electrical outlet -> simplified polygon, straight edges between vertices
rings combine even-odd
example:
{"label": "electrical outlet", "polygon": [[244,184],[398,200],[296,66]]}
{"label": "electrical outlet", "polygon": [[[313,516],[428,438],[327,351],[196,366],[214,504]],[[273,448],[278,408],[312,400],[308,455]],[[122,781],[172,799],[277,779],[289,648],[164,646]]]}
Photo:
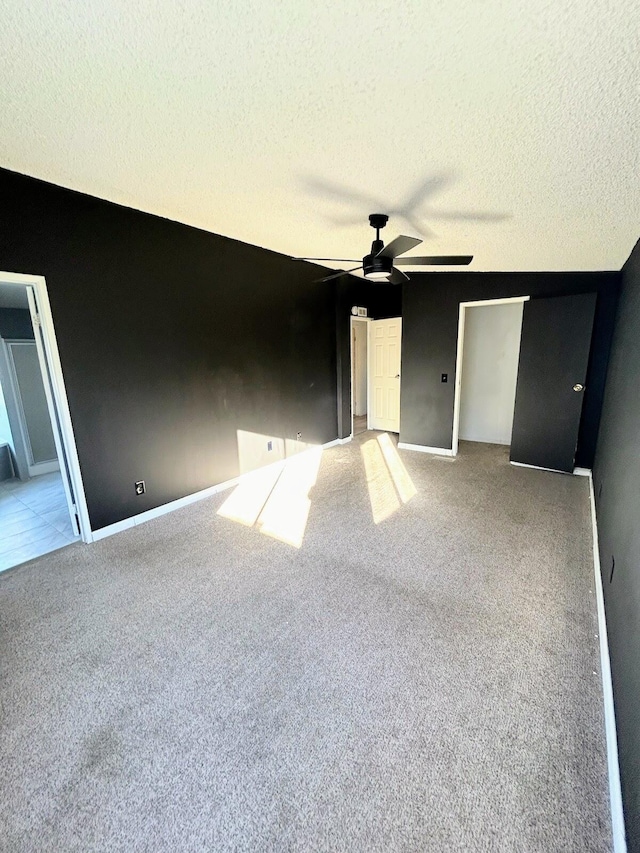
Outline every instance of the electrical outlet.
{"label": "electrical outlet", "polygon": [[301,432],[297,432],[297,440],[300,441],[302,440],[302,434]]}
{"label": "electrical outlet", "polygon": [[135,494],[139,496],[145,494],[146,490],[145,481],[141,480],[142,481],[136,481],[134,485],[135,489]]}
{"label": "electrical outlet", "polygon": [[273,448],[273,444],[271,440],[270,439],[267,443],[267,451],[272,451]]}
{"label": "electrical outlet", "polygon": [[448,381],[448,374],[446,373],[442,373],[441,376],[441,382],[443,383],[447,383]]}

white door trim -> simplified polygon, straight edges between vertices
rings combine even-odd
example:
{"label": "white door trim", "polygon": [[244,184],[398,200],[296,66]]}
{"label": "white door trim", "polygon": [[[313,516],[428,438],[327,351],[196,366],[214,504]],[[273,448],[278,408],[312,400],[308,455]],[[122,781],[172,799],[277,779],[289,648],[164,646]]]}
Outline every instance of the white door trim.
{"label": "white door trim", "polygon": [[362,323],[366,324],[366,346],[367,354],[366,358],[367,372],[367,429],[369,429],[369,365],[368,361],[369,355],[369,330],[368,325],[371,318],[366,317],[357,317],[350,314],[350,363],[349,367],[350,373],[350,396],[351,422],[350,439],[354,434],[354,400],[353,377],[354,355],[353,337],[354,333],[354,323]]}
{"label": "white door trim", "polygon": [[[58,417],[59,431],[53,417],[52,423],[57,449],[59,441],[65,451],[80,531],[80,535],[83,541],[92,542],[92,536],[90,523],[77,450],[59,354],[46,282],[44,276],[13,273],[0,271],[0,283],[26,287],[30,297],[29,288],[33,289],[39,311],[38,315],[44,347],[44,355],[48,369],[50,384],[45,380],[45,389]],[[60,469],[64,484],[66,477],[65,466],[61,464]],[[33,297],[29,301],[31,312],[35,310]],[[38,323],[32,312],[32,322]],[[50,399],[48,392],[49,384],[52,394]],[[65,491],[68,491],[68,483],[65,483]]]}
{"label": "white door trim", "polygon": [[467,308],[528,302],[530,296],[524,296],[462,302],[459,305],[459,314],[455,376],[454,408],[451,455],[456,456],[458,451],[460,418],[461,396],[462,369],[464,344],[465,314]]}

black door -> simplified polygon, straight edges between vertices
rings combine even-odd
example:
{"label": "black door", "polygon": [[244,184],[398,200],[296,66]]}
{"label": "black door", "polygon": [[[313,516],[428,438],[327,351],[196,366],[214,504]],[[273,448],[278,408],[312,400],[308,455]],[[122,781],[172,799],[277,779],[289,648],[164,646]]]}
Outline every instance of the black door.
{"label": "black door", "polygon": [[596,294],[588,294],[530,300],[524,304],[524,310],[510,457],[511,461],[566,472],[573,471],[591,340]]}

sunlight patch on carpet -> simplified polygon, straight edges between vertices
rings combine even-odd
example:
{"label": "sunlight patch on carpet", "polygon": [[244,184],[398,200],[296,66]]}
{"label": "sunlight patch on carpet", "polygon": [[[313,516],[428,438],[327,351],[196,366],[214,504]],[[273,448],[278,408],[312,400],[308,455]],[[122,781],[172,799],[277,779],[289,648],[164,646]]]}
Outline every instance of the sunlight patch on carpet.
{"label": "sunlight patch on carpet", "polygon": [[243,475],[237,487],[218,510],[218,515],[247,526],[256,528],[262,533],[299,549],[304,539],[311,503],[308,494],[316,482],[322,455],[322,447],[312,447],[282,461]]}
{"label": "sunlight patch on carpet", "polygon": [[362,456],[365,469],[366,479],[374,523],[378,524],[390,517],[403,505],[418,493],[388,434],[384,433],[376,438],[366,441],[361,447]]}

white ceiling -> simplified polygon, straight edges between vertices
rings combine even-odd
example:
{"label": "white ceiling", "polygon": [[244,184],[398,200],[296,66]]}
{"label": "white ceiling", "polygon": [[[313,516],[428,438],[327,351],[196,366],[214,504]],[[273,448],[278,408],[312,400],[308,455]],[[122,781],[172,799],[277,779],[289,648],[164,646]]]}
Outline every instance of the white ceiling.
{"label": "white ceiling", "polygon": [[[288,254],[360,258],[372,239],[367,213],[392,212],[386,240],[399,232],[426,236],[423,253],[473,253],[475,270],[549,270],[620,269],[640,233],[640,6],[636,0],[404,0],[344,0],[329,4],[310,0],[160,3],[155,0],[114,0],[104,3],[4,0],[0,45],[0,163],[8,168]],[[456,221],[438,217],[448,211],[492,213],[496,218]],[[416,192],[408,219],[397,213]],[[426,182],[434,191],[419,195]]]}

